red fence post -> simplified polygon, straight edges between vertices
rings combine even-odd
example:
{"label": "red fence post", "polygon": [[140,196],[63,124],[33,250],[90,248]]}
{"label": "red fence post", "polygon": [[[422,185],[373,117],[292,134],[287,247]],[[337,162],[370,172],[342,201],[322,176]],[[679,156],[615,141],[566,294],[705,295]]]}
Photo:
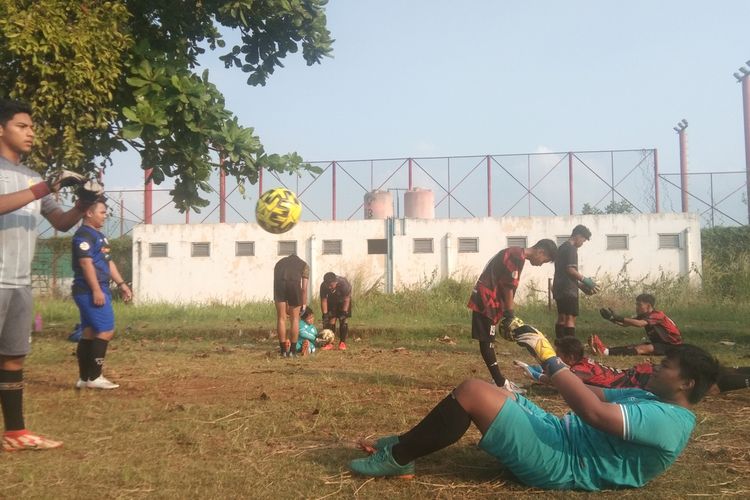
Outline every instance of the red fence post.
{"label": "red fence post", "polygon": [[411,191],[413,188],[413,173],[412,158],[408,158],[408,189]]}
{"label": "red fence post", "polygon": [[224,161],[223,155],[220,159],[220,184],[219,188],[220,205],[219,209],[220,215],[220,223],[226,223],[226,173],[223,167]]}
{"label": "red fence post", "polygon": [[486,158],[487,178],[487,216],[492,218],[492,184],[491,179],[492,181],[491,173],[492,175],[491,164],[491,159],[488,154]]}
{"label": "red fence post", "polygon": [[332,220],[336,221],[336,163],[334,160],[332,163]]}
{"label": "red fence post", "polygon": [[569,151],[568,155],[569,179],[569,215],[574,215],[574,198],[573,175],[573,153]]}
{"label": "red fence post", "polygon": [[659,179],[658,156],[658,151],[656,148],[653,150],[654,168],[654,185],[655,209],[655,213],[660,213],[660,202]]}
{"label": "red fence post", "polygon": [[152,215],[153,209],[152,204],[153,192],[153,182],[150,178],[153,169],[145,169],[144,207],[144,224],[152,224]]}

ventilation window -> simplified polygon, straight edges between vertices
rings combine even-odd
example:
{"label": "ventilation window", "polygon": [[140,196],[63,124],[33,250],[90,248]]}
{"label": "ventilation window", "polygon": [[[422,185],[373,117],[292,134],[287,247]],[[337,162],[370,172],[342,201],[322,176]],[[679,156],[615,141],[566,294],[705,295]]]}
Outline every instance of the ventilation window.
{"label": "ventilation window", "polygon": [[149,256],[153,258],[159,258],[168,256],[168,243],[149,243]]}
{"label": "ventilation window", "polygon": [[677,249],[681,248],[680,243],[680,234],[658,234],[658,249]]}
{"label": "ventilation window", "polygon": [[415,238],[413,241],[413,251],[416,255],[416,253],[433,253],[433,238]]}
{"label": "ventilation window", "polygon": [[297,252],[297,241],[278,241],[278,255],[286,256],[296,254]]}
{"label": "ventilation window", "polygon": [[527,244],[527,238],[522,236],[510,236],[512,237],[507,237],[507,246],[509,247],[513,247],[511,246],[526,248]]}
{"label": "ventilation window", "polygon": [[458,238],[458,253],[478,253],[478,238]]}
{"label": "ventilation window", "polygon": [[235,256],[255,256],[255,245],[253,241],[237,241],[235,245]]}
{"label": "ventilation window", "polygon": [[191,244],[191,257],[210,257],[210,242],[195,242]]}
{"label": "ventilation window", "polygon": [[368,247],[368,254],[387,254],[387,239],[367,239]]}
{"label": "ventilation window", "polygon": [[342,255],[342,240],[323,240],[323,255]]}
{"label": "ventilation window", "polygon": [[628,235],[607,235],[607,250],[628,250]]}

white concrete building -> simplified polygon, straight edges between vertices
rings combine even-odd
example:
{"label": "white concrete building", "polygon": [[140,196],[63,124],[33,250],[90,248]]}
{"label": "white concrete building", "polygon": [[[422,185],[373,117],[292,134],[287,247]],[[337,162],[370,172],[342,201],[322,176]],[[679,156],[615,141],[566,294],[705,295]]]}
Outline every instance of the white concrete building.
{"label": "white concrete building", "polygon": [[[700,221],[696,214],[663,214],[638,214],[452,219],[403,219],[303,222],[285,234],[275,235],[265,232],[256,224],[138,225],[133,234],[133,278],[135,295],[139,302],[188,303],[239,303],[272,299],[273,268],[279,258],[294,251],[311,266],[311,293],[316,293],[325,272],[332,271],[358,282],[362,290],[375,286],[387,291],[409,286],[422,286],[446,277],[475,279],[493,254],[508,246],[530,246],[543,237],[563,242],[576,224],[585,224],[594,236],[579,251],[579,269],[585,276],[614,277],[623,270],[632,280],[649,276],[656,278],[663,273],[674,276],[691,273],[691,279],[698,280],[701,267]],[[529,293],[546,294],[548,280],[555,273],[552,264],[536,267],[526,264],[517,296],[522,301]]]}

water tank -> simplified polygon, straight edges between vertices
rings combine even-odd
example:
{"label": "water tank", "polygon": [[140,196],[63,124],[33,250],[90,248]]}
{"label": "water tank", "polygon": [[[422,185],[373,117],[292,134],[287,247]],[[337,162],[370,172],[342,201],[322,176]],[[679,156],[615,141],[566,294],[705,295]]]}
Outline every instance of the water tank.
{"label": "water tank", "polygon": [[405,217],[408,218],[434,219],[435,210],[434,209],[434,193],[428,189],[414,188],[404,193],[404,203]]}
{"label": "water tank", "polygon": [[392,193],[388,191],[375,190],[371,192],[366,193],[364,197],[364,219],[385,219],[389,217],[393,217],[393,200]]}

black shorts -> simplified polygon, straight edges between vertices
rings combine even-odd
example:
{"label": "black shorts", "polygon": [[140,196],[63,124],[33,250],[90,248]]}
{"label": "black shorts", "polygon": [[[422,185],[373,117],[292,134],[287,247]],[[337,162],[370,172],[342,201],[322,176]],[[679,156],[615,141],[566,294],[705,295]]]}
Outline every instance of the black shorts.
{"label": "black shorts", "polygon": [[577,296],[571,296],[567,295],[555,299],[556,303],[557,309],[558,314],[564,314],[574,316],[579,316],[579,300]]}
{"label": "black shorts", "polygon": [[495,338],[495,333],[496,327],[492,320],[481,314],[474,311],[472,313],[472,338],[481,342],[494,342]]}
{"label": "black shorts", "polygon": [[665,355],[673,348],[678,346],[678,345],[661,342],[646,342],[651,344],[653,348],[653,354],[661,356]]}
{"label": "black shorts", "polygon": [[293,281],[282,280],[274,282],[274,302],[286,302],[289,306],[293,307],[302,306],[302,292],[299,281]]}
{"label": "black shorts", "polygon": [[345,309],[343,301],[339,302],[340,301],[331,301],[329,298],[328,303],[328,310],[330,318],[337,318],[341,317],[344,312],[348,312],[351,313],[352,309],[352,301],[350,300],[349,304],[348,309]]}

